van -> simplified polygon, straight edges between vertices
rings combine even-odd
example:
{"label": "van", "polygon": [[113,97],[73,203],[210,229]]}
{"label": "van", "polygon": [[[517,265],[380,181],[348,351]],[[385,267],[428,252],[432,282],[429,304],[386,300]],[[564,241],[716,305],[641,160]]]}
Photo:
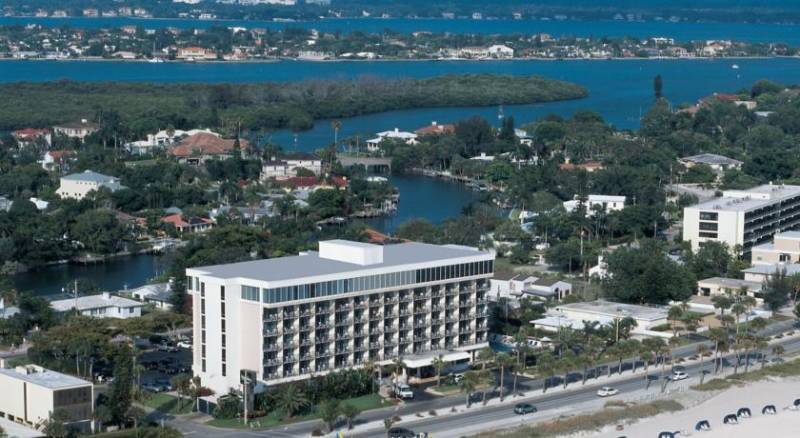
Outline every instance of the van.
{"label": "van", "polygon": [[409,385],[402,383],[398,383],[394,385],[393,391],[396,398],[405,399],[414,399],[414,394],[412,390]]}

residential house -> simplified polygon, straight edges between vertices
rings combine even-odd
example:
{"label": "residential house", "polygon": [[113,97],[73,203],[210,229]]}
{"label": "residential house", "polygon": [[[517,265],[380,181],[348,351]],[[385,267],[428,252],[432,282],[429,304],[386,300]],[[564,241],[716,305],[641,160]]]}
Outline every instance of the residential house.
{"label": "residential house", "polygon": [[0,297],[0,319],[7,319],[19,313],[20,309],[15,306],[6,306],[4,298]]}
{"label": "residential house", "polygon": [[624,209],[626,198],[625,196],[599,195],[589,195],[585,201],[581,201],[580,199],[575,199],[570,201],[566,201],[562,204],[568,212],[572,212],[578,209],[581,204],[585,207],[587,216],[593,215],[598,209],[608,214],[614,211],[620,211]]}
{"label": "residential house", "polygon": [[83,171],[85,172],[71,174],[60,178],[60,186],[56,192],[61,198],[83,199],[88,193],[102,188],[106,188],[113,192],[123,188],[118,178],[97,173],[90,170]]}
{"label": "residential house", "polygon": [[140,140],[127,143],[123,146],[132,154],[137,155],[151,154],[156,150],[165,148],[177,143],[187,137],[202,133],[210,134],[220,138],[220,135],[208,129],[194,129],[186,131],[177,129],[175,130],[161,130],[154,134],[148,134],[146,140]]}
{"label": "residential house", "polygon": [[[33,364],[18,366],[14,368],[5,368],[5,362],[0,369],[0,389],[2,393],[0,400],[0,417],[7,421],[20,424],[29,428],[39,428],[52,419],[52,414],[57,411],[64,412],[69,419],[65,426],[87,434],[91,432],[94,415],[94,388],[91,382],[44,368]],[[38,436],[32,434],[24,436]]]}
{"label": "residential house", "polygon": [[402,141],[410,145],[416,144],[418,135],[414,133],[399,130],[399,128],[393,129],[395,130],[379,132],[376,137],[367,141],[367,149],[371,152],[375,152],[379,150],[379,146],[382,141],[386,139],[394,139]]}
{"label": "residential house", "polygon": [[74,151],[70,150],[51,150],[45,152],[40,163],[43,169],[49,171],[64,172],[68,171],[70,162],[74,156]]}
{"label": "residential house", "polygon": [[602,170],[604,167],[602,163],[598,161],[588,161],[581,163],[571,163],[568,159],[566,162],[559,165],[559,169],[564,171],[577,170],[583,170],[590,173],[594,172],[598,170]]}
{"label": "residential house", "polygon": [[451,134],[455,132],[455,125],[451,124],[438,124],[435,120],[428,126],[422,127],[416,130],[415,133],[417,136],[432,135],[438,135]]}
{"label": "residential house", "polygon": [[304,169],[318,176],[322,173],[322,160],[312,154],[301,152],[286,154],[274,159],[265,162],[262,168],[261,178],[264,179],[277,178],[277,179],[297,176],[298,169]]}
{"label": "residential house", "polygon": [[81,315],[102,318],[111,318],[124,319],[140,317],[143,304],[137,301],[104,292],[98,295],[80,296],[79,297],[53,301],[49,304],[53,310],[57,312],[66,312],[76,309]]}
{"label": "residential house", "polygon": [[[202,132],[186,137],[176,144],[171,145],[168,153],[180,162],[190,164],[201,164],[211,159],[224,159],[233,156],[237,140],[235,139],[224,139],[212,133]],[[239,139],[240,154],[250,149],[250,144],[248,140],[244,139]]]}
{"label": "residential house", "polygon": [[13,205],[13,201],[9,199],[5,196],[0,196],[0,211],[3,211],[8,212],[12,206]]}
{"label": "residential house", "polygon": [[780,263],[800,263],[800,231],[784,231],[774,235],[773,242],[761,244],[753,247],[751,254],[751,260],[754,265],[768,265]]}
{"label": "residential house", "polygon": [[527,296],[542,300],[550,300],[559,301],[571,293],[571,284],[562,280],[554,279],[549,279],[532,276],[523,277],[521,274],[507,274],[497,273],[490,281],[490,294],[496,295],[497,298],[504,297],[510,297],[519,298]]}
{"label": "residential house", "polygon": [[746,290],[747,295],[751,296],[759,300],[763,298],[762,292],[763,286],[762,282],[720,277],[713,277],[704,279],[698,281],[697,295],[707,297],[711,297],[719,295],[736,294],[742,290]]}
{"label": "residential house", "polygon": [[101,126],[95,123],[89,123],[86,119],[82,119],[80,122],[57,125],[53,127],[53,133],[71,138],[76,138],[82,141],[84,141],[86,137],[98,131]]}
{"label": "residential house", "polygon": [[212,221],[218,223],[219,219],[224,217],[230,220],[238,220],[246,224],[253,224],[259,222],[261,219],[274,216],[273,207],[274,205],[272,201],[262,201],[260,205],[255,207],[243,206],[222,206],[212,209],[209,215]]}
{"label": "residential house", "polygon": [[173,214],[161,218],[161,223],[170,224],[181,234],[203,232],[212,228],[214,224],[210,219],[199,217],[186,217],[181,214]]}
{"label": "residential house", "polygon": [[173,306],[171,304],[174,293],[170,283],[156,283],[142,286],[125,292],[129,293],[131,297],[146,304],[152,304],[155,308],[163,310],[171,310]]}
{"label": "residential house", "polygon": [[729,169],[740,169],[743,163],[742,161],[737,160],[717,154],[707,153],[681,158],[679,162],[688,168],[701,164],[709,166],[711,169],[720,174]]}
{"label": "residential house", "polygon": [[49,147],[52,145],[52,135],[50,130],[48,129],[25,128],[23,129],[12,131],[12,137],[16,140],[20,147],[26,147],[37,144]]}
{"label": "residential house", "polygon": [[631,318],[637,323],[631,332],[635,334],[655,335],[650,329],[667,323],[667,309],[662,307],[652,307],[619,303],[602,300],[595,301],[557,305],[552,309],[548,311],[545,317],[529,322],[536,328],[556,332],[563,328],[571,328],[580,331],[584,326],[584,321],[596,322],[602,325],[614,325],[619,323],[622,319]]}
{"label": "residential house", "polygon": [[176,59],[183,60],[193,61],[194,60],[216,60],[217,56],[216,52],[200,47],[182,47],[177,50]]}

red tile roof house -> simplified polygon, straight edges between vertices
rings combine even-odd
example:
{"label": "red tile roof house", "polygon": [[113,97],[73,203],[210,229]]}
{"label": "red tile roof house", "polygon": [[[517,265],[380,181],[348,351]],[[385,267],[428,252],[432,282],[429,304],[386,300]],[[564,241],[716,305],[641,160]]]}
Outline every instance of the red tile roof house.
{"label": "red tile roof house", "polygon": [[40,162],[43,168],[44,169],[50,171],[60,171],[64,172],[68,170],[70,161],[74,156],[74,151],[70,150],[51,150],[46,152]]}
{"label": "red tile roof house", "polygon": [[420,136],[427,135],[436,135],[451,134],[455,132],[455,125],[451,124],[439,124],[434,120],[431,125],[417,129],[415,133]]}
{"label": "red tile roof house", "polygon": [[37,142],[37,140],[42,142],[49,147],[52,143],[52,136],[50,130],[48,129],[25,128],[25,129],[16,130],[11,133],[21,147],[25,147],[33,144]]}
{"label": "red tile roof house", "polygon": [[180,214],[173,214],[161,218],[161,222],[173,225],[180,234],[202,232],[211,229],[213,226],[213,222],[208,219],[200,217],[195,217],[185,218]]}
{"label": "red tile roof house", "polygon": [[[224,139],[208,133],[198,133],[185,138],[169,149],[169,154],[178,159],[179,162],[196,165],[212,159],[218,158],[222,159],[231,157],[234,149],[235,139]],[[245,151],[250,149],[250,143],[245,139],[239,139],[240,150]]]}

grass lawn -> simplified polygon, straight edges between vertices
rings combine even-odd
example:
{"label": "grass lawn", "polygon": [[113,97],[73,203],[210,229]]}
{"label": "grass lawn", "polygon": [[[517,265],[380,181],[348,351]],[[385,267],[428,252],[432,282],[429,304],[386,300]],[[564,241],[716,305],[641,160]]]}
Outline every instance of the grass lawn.
{"label": "grass lawn", "polygon": [[184,398],[182,405],[179,406],[179,401],[178,397],[161,393],[153,393],[151,397],[144,402],[146,406],[157,410],[161,412],[173,414],[188,414],[192,412],[192,400],[189,398]]}
{"label": "grass lawn", "polygon": [[[250,425],[246,426],[243,423],[241,418],[227,419],[214,419],[206,422],[207,425],[220,428],[255,429],[268,429],[280,425],[316,419],[318,418],[317,414],[313,412],[306,415],[296,416],[290,419],[283,419],[283,413],[275,411],[263,417],[255,418],[250,420]],[[394,402],[385,400],[377,394],[371,394],[341,401],[342,404],[351,404],[358,408],[362,412],[368,410],[391,406]]]}
{"label": "grass lawn", "polygon": [[449,394],[459,392],[460,390],[459,386],[456,384],[443,384],[440,386],[435,386],[431,389],[433,389],[438,392],[444,394]]}

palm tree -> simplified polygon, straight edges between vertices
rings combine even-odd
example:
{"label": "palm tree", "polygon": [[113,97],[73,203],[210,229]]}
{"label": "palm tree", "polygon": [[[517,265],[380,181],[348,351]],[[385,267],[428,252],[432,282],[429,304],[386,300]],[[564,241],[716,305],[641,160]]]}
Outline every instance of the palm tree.
{"label": "palm tree", "polygon": [[437,373],[437,387],[441,386],[441,372],[443,368],[447,366],[447,362],[443,359],[443,355],[440,354],[439,356],[433,359],[432,364],[435,369],[436,369]]}
{"label": "palm tree", "polygon": [[375,381],[381,378],[378,375],[377,378],[373,378],[373,373],[377,374],[380,369],[378,365],[374,361],[370,360],[366,360],[363,364],[364,369],[366,370],[370,376],[371,384],[371,392],[375,394]]}
{"label": "palm tree", "polygon": [[709,348],[705,343],[700,343],[697,347],[696,351],[700,359],[701,363],[701,374],[700,383],[702,386],[706,372],[705,367],[705,356],[708,352]]}
{"label": "palm tree", "polygon": [[321,403],[317,409],[318,414],[327,427],[329,432],[332,432],[339,417],[341,412],[340,409],[340,405],[338,400],[333,399],[331,400],[326,400]]}
{"label": "palm tree", "polygon": [[191,384],[191,376],[187,374],[179,374],[172,377],[170,381],[171,385],[176,389],[179,399],[178,407],[179,411],[182,409],[183,399],[184,395],[188,394]]}
{"label": "palm tree", "polygon": [[478,352],[478,358],[482,365],[482,370],[485,370],[487,363],[493,360],[495,355],[494,351],[489,347],[485,347]]}
{"label": "palm tree", "polygon": [[589,352],[584,352],[575,357],[575,365],[582,369],[582,385],[585,385],[588,377],[588,369],[594,364],[594,360]]}
{"label": "palm tree", "polygon": [[635,373],[637,369],[637,360],[639,355],[640,349],[640,342],[631,338],[630,340],[624,341],[624,347],[627,355],[629,355],[632,359],[632,373]]}
{"label": "palm tree", "polygon": [[397,357],[392,361],[392,366],[394,377],[395,383],[398,379],[398,378],[405,374],[406,365],[402,357]]}
{"label": "palm tree", "polygon": [[714,373],[717,374],[719,370],[719,366],[721,361],[720,350],[722,344],[727,342],[728,338],[728,333],[724,329],[720,328],[713,328],[708,331],[708,338],[714,342],[714,358],[715,366]]}
{"label": "palm tree", "polygon": [[464,375],[460,382],[458,383],[460,391],[464,393],[466,398],[465,403],[466,407],[470,407],[470,395],[476,388],[480,380],[478,374],[474,371],[467,371]]}
{"label": "palm tree", "polygon": [[[753,336],[752,342],[753,348],[759,351],[759,354],[756,356],[761,358],[761,368],[763,369],[766,361],[765,354],[761,352],[769,346],[769,344],[766,338],[762,336]],[[747,364],[749,366],[749,358]],[[747,366],[746,371],[747,373]]]}
{"label": "palm tree", "polygon": [[679,306],[673,306],[669,308],[667,318],[669,322],[673,332],[673,337],[678,335],[677,323],[680,321],[684,314],[684,310]]}
{"label": "palm tree", "polygon": [[537,358],[537,362],[536,367],[538,376],[543,379],[543,393],[545,393],[548,388],[548,384],[550,379],[553,375],[555,371],[555,361],[554,357],[550,354],[542,354]]}
{"label": "palm tree", "polygon": [[354,405],[349,403],[345,403],[345,404],[341,406],[341,414],[346,418],[348,430],[352,430],[354,420],[361,412],[358,407]]}
{"label": "palm tree", "polygon": [[338,135],[339,131],[341,128],[341,122],[338,120],[336,120],[331,122],[331,126],[334,131],[334,145],[338,147]]}
{"label": "palm tree", "polygon": [[736,327],[736,335],[738,335],[740,330],[740,320],[741,316],[747,312],[745,305],[740,302],[736,302],[731,308],[731,312],[735,315]]}
{"label": "palm tree", "polygon": [[504,378],[505,370],[513,361],[511,357],[506,353],[500,353],[496,356],[495,361],[500,371],[500,377],[499,381],[500,389],[500,401],[503,401],[504,397]]}
{"label": "palm tree", "polygon": [[569,349],[557,363],[557,368],[564,376],[563,383],[563,387],[566,388],[568,384],[568,381],[570,370],[571,372],[575,365],[575,354]]}
{"label": "palm tree", "polygon": [[138,427],[140,423],[145,419],[146,413],[143,409],[137,406],[133,405],[134,406],[130,406],[125,414],[126,418],[131,420],[134,424],[134,428],[136,432],[136,437],[138,437]]}
{"label": "palm tree", "polygon": [[297,386],[293,384],[290,384],[285,387],[283,391],[279,393],[276,403],[277,407],[281,409],[287,417],[290,419],[301,410],[310,404],[308,399],[303,391]]}

